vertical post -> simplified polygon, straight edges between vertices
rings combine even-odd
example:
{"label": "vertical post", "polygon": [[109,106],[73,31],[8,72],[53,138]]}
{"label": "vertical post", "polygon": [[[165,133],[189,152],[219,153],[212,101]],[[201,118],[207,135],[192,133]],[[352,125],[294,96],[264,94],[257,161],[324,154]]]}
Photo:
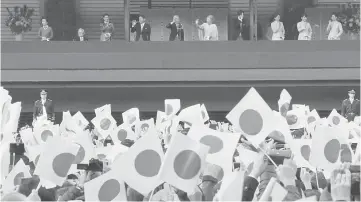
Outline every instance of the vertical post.
{"label": "vertical post", "polygon": [[124,20],[125,36],[125,40],[128,41],[130,40],[130,0],[124,0]]}
{"label": "vertical post", "polygon": [[254,39],[254,11],[253,0],[249,0],[249,4],[250,16],[250,40],[253,41]]}
{"label": "vertical post", "polygon": [[152,1],[150,0],[148,0],[148,9],[151,9],[152,7]]}
{"label": "vertical post", "polygon": [[80,11],[80,0],[75,0],[75,4],[76,20],[76,27],[77,29],[83,26],[81,25],[83,24],[81,20]]}
{"label": "vertical post", "polygon": [[255,20],[254,24],[255,28],[254,26],[255,30],[254,34],[255,36],[255,41],[259,40],[258,39],[258,28],[257,30],[258,26],[258,13],[257,0],[254,0],[254,17],[255,15],[254,19],[255,18],[254,22]]}
{"label": "vertical post", "polygon": [[40,17],[46,16],[45,15],[45,0],[39,0],[39,11]]}

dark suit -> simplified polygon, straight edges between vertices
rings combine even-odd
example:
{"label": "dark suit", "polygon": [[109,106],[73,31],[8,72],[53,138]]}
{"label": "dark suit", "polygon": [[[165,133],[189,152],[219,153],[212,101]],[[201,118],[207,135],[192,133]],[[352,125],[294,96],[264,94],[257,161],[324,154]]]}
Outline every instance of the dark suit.
{"label": "dark suit", "polygon": [[166,28],[170,29],[171,31],[169,38],[169,41],[174,41],[177,36],[180,41],[184,41],[184,33],[183,26],[182,24],[178,24],[180,25],[180,29],[177,28],[177,24],[175,23],[170,23],[166,25]]}
{"label": "dark suit", "polygon": [[[77,36],[72,40],[75,41],[80,41],[80,37],[78,36]],[[84,41],[88,41],[88,39],[85,35],[84,37]]]}
{"label": "dark suit", "polygon": [[341,110],[341,115],[346,118],[349,120],[347,121],[353,121],[355,117],[356,116],[360,116],[360,101],[358,99],[354,99],[354,100],[351,105],[351,103],[349,99],[345,99],[342,103]]}
{"label": "dark suit", "polygon": [[140,37],[142,37],[142,40],[145,41],[150,41],[151,29],[150,25],[148,23],[144,23],[143,29],[141,29],[141,25],[138,21],[135,26],[131,28],[131,32],[133,33],[136,32],[136,36],[135,41],[139,41]]}
{"label": "dark suit", "polygon": [[[48,120],[54,121],[55,119],[54,105],[52,101],[53,100],[47,99],[44,104],[46,111]],[[38,118],[38,117],[43,115],[43,105],[41,100],[38,100],[34,102],[33,117],[34,120]]]}
{"label": "dark suit", "polygon": [[243,18],[241,22],[238,18],[237,16],[237,18],[233,20],[233,24],[234,28],[233,35],[232,39],[235,40],[237,40],[238,39],[240,34],[243,34],[241,35],[243,40],[246,40],[247,32],[247,27],[246,20]]}

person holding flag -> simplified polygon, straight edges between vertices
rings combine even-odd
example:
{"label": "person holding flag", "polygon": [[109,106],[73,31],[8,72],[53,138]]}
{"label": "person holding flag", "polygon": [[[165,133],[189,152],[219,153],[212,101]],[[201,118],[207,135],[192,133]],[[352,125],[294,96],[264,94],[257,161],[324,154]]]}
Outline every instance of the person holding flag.
{"label": "person holding flag", "polygon": [[348,93],[349,98],[344,100],[342,103],[341,110],[341,115],[346,118],[349,122],[355,120],[353,119],[357,116],[360,116],[360,101],[357,99],[355,99],[355,94],[356,94],[355,90],[349,90]]}
{"label": "person holding flag", "polygon": [[35,100],[33,111],[33,123],[38,120],[40,119],[50,120],[48,121],[54,122],[55,120],[54,104],[52,100],[48,99],[47,98],[47,90],[41,90],[40,95],[41,99],[36,101]]}

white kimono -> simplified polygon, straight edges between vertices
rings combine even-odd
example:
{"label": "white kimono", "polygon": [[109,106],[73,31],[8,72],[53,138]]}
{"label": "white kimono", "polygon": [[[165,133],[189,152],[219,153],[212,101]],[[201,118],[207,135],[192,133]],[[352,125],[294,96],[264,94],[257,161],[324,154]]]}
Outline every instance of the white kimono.
{"label": "white kimono", "polygon": [[302,21],[297,23],[297,28],[299,32],[298,39],[299,40],[311,40],[312,36],[312,30],[311,26],[309,22],[304,22]]}
{"label": "white kimono", "polygon": [[272,39],[273,40],[284,40],[285,32],[284,27],[282,22],[279,21],[275,21],[271,23],[271,27],[273,32]]}
{"label": "white kimono", "polygon": [[340,36],[342,35],[343,31],[342,25],[341,23],[337,21],[332,21],[334,22],[329,23],[327,29],[328,33],[329,32],[328,36],[328,40],[340,40]]}

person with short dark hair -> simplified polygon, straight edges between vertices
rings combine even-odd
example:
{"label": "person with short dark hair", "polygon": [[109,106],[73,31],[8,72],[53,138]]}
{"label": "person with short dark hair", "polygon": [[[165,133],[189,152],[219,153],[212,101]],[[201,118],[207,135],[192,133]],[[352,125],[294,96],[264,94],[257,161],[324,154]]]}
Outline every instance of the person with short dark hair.
{"label": "person with short dark hair", "polygon": [[110,22],[110,18],[108,14],[104,14],[102,18],[102,23],[100,24],[101,32],[100,41],[111,41],[112,38],[114,34],[114,27],[113,23]]}
{"label": "person with short dark hair", "polygon": [[307,22],[307,15],[305,12],[301,17],[301,21],[297,23],[297,29],[299,33],[298,38],[298,40],[311,40],[312,34],[312,30],[311,26],[309,22]]}
{"label": "person with short dark hair", "polygon": [[53,32],[52,28],[48,25],[48,22],[46,18],[44,17],[42,17],[41,21],[42,27],[39,28],[38,35],[41,39],[41,41],[50,41],[53,37]]}
{"label": "person with short dark hair", "polygon": [[342,25],[337,19],[338,19],[337,13],[332,13],[331,18],[331,20],[329,20],[329,23],[327,27],[328,36],[328,40],[340,40],[341,35],[343,34],[343,30]]}
{"label": "person with short dark hair", "polygon": [[283,23],[280,20],[280,14],[276,13],[278,14],[275,14],[273,20],[274,20],[271,24],[271,28],[273,32],[272,39],[274,41],[280,40],[284,40],[285,36],[285,31]]}
{"label": "person with short dark hair", "polygon": [[150,24],[146,23],[146,19],[144,15],[140,15],[139,18],[139,22],[137,22],[133,21],[132,24],[131,32],[133,33],[135,32],[136,34],[135,41],[140,41],[138,40],[146,41],[150,41],[151,29],[151,28]]}
{"label": "person with short dark hair", "polygon": [[349,98],[344,100],[343,100],[341,108],[341,115],[346,118],[349,122],[355,120],[353,119],[357,116],[360,116],[360,101],[357,99],[355,99],[355,94],[356,94],[355,90],[352,90],[348,91],[348,93]]}
{"label": "person with short dark hair", "polygon": [[47,99],[47,91],[45,90],[41,90],[40,95],[41,99],[36,101],[35,101],[34,105],[33,116],[33,120],[35,121],[39,119],[43,119],[52,121],[53,123],[55,120],[54,104],[53,101],[49,99]]}
{"label": "person with short dark hair", "polygon": [[245,40],[246,38],[246,33],[245,33],[247,29],[246,28],[247,25],[246,24],[244,17],[244,12],[243,10],[239,10],[237,13],[237,19],[235,19],[233,23],[234,23],[234,33],[232,39],[235,40]]}

